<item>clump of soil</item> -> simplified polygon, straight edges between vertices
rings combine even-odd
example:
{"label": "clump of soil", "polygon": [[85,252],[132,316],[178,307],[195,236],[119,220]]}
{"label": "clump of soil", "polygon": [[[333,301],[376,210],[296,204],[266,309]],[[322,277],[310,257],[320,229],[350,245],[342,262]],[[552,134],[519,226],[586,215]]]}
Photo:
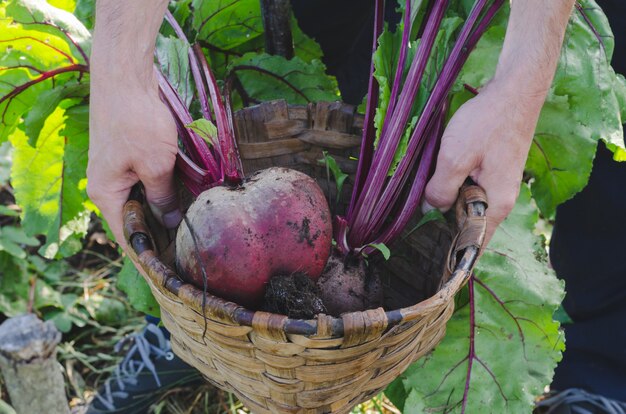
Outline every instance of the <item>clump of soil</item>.
{"label": "clump of soil", "polygon": [[327,312],[323,302],[320,298],[320,291],[314,282],[305,274],[298,272],[293,274],[273,276],[270,280],[265,291],[264,310],[269,312],[283,314],[294,319],[312,319],[318,314]]}
{"label": "clump of soil", "polygon": [[379,275],[370,267],[366,266],[364,260],[347,260],[333,253],[329,259],[325,269],[317,283],[323,302],[326,306],[329,315],[339,316],[343,313],[367,310],[383,306],[383,288]]}

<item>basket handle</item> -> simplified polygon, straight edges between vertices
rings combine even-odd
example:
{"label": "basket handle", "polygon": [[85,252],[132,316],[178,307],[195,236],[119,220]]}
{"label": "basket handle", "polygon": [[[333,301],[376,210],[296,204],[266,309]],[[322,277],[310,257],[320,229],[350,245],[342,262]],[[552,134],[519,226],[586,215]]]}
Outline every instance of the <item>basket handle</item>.
{"label": "basket handle", "polygon": [[464,253],[470,252],[470,263],[468,263],[468,275],[475,262],[478,258],[485,239],[486,229],[487,222],[485,212],[488,206],[486,194],[483,188],[471,182],[467,182],[460,190],[459,196],[456,204],[457,234],[454,239],[453,243],[448,255],[447,266],[447,274],[451,275],[457,267],[457,265]]}
{"label": "basket handle", "polygon": [[151,233],[146,224],[145,212],[143,207],[144,197],[142,186],[138,183],[132,187],[128,200],[125,204],[123,210],[123,232],[127,243],[138,256],[142,253],[149,250],[153,252],[155,248],[151,237]]}

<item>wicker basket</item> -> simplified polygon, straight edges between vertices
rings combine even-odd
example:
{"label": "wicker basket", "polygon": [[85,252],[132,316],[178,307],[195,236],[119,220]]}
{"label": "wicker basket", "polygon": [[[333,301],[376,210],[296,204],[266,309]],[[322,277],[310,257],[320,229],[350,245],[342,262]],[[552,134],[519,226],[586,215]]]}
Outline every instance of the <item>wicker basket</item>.
{"label": "wicker basket", "polygon": [[[444,336],[446,323],[453,312],[454,296],[466,282],[484,237],[486,208],[484,192],[475,185],[463,188],[457,204],[456,219],[449,225],[432,221],[416,231],[406,230],[401,240],[392,246],[393,258],[381,264],[385,288],[385,308],[345,314],[339,318],[323,315],[314,320],[293,320],[282,315],[250,311],[234,303],[217,298],[181,281],[173,269],[173,244],[170,236],[158,226],[143,207],[141,196],[136,191],[125,207],[124,217],[126,237],[133,249],[132,255],[148,276],[147,280],[161,308],[163,323],[171,333],[174,352],[201,372],[214,385],[234,393],[254,413],[346,413],[355,405],[376,395],[413,362],[432,349]],[[241,154],[248,172],[276,165],[298,169],[316,178],[331,199],[336,197],[334,185],[318,162],[324,149],[332,154],[345,172],[354,173],[356,166],[353,156],[357,154],[363,120],[352,106],[339,103],[321,103],[304,106],[289,106],[282,101],[274,101],[240,111],[234,116]],[[345,192],[349,195],[351,188],[346,184]]]}

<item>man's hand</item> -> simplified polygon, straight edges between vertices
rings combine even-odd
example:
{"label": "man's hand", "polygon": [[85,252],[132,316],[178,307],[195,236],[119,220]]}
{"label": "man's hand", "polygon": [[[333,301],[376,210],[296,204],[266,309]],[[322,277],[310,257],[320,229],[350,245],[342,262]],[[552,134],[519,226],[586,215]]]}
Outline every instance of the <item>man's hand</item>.
{"label": "man's hand", "polygon": [[91,199],[97,204],[118,242],[124,247],[124,238],[122,232],[122,208],[128,198],[131,187],[140,180],[144,185],[147,199],[156,217],[160,219],[166,227],[175,228],[181,220],[177,194],[174,183],[173,172],[177,149],[177,132],[172,116],[159,98],[156,85],[149,81],[145,87],[138,83],[119,80],[115,82],[100,84],[92,84],[90,118],[90,142],[88,171],[88,192]]}
{"label": "man's hand", "polygon": [[516,201],[525,163],[540,112],[554,75],[566,26],[575,0],[513,0],[505,40],[494,78],[480,91],[479,95],[464,104],[451,119],[443,135],[435,172],[426,187],[424,208],[434,207],[445,211],[452,206],[465,179],[469,176],[486,190],[488,200],[486,245],[499,225],[511,211]]}
{"label": "man's hand", "polygon": [[177,131],[172,115],[159,98],[157,82],[153,67],[155,42],[168,4],[168,0],[99,0],[96,5],[96,22],[91,60],[90,140],[87,189],[89,196],[100,209],[118,242],[124,249],[125,245],[122,228],[122,210],[133,185],[140,181],[144,184],[147,200],[156,216],[166,227],[174,228],[182,218],[179,208],[173,173],[177,150]]}
{"label": "man's hand", "polygon": [[490,240],[496,228],[506,217],[515,205],[527,155],[534,133],[535,126],[545,95],[535,96],[525,96],[506,89],[506,85],[500,85],[496,82],[491,82],[474,98],[461,107],[451,119],[443,135],[435,173],[427,185],[425,195],[427,204],[447,211],[457,199],[459,189],[467,177],[471,177],[475,182],[485,189],[488,202],[486,244]]}

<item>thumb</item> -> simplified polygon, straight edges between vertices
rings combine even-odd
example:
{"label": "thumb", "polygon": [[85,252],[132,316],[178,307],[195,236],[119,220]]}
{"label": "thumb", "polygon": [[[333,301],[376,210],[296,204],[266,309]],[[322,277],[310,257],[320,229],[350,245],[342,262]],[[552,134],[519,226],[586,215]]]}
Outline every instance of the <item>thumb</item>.
{"label": "thumb", "polygon": [[182,220],[182,214],[180,208],[178,193],[175,184],[173,170],[169,170],[167,173],[161,174],[149,175],[145,177],[139,177],[144,185],[145,191],[146,199],[151,210],[154,215],[167,229],[175,229]]}
{"label": "thumb", "polygon": [[424,200],[423,210],[428,210],[432,208],[436,208],[444,212],[450,209],[458,197],[459,190],[466,179],[469,175],[471,168],[470,161],[466,158],[461,159],[452,157],[442,148],[438,156],[435,171],[433,175],[427,184],[424,195],[425,201]]}

